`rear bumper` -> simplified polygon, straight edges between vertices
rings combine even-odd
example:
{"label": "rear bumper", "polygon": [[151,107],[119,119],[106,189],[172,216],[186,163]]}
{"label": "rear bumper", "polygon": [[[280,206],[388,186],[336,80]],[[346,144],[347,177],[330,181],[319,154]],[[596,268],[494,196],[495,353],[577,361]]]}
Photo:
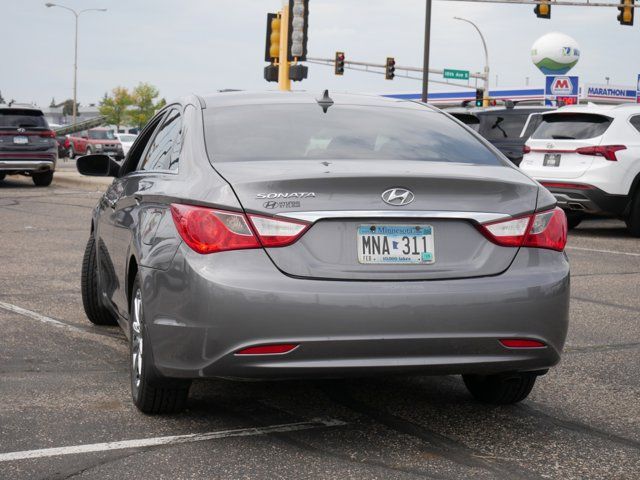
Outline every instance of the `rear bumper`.
{"label": "rear bumper", "polygon": [[[227,252],[206,256],[196,254],[181,245],[168,271],[141,267],[146,327],[156,367],[166,376],[187,378],[208,377],[270,378],[336,377],[382,373],[420,372],[427,374],[489,373],[542,370],[558,364],[568,328],[569,267],[564,253],[535,249],[521,249],[510,269],[498,276],[456,280],[389,282],[303,280],[289,277],[277,270],[262,250]],[[300,346],[288,354],[261,356],[241,356],[234,353],[245,347],[275,343],[292,343]],[[546,348],[517,350],[505,348],[498,342],[498,338],[529,338],[545,342]]]}
{"label": "rear bumper", "polygon": [[590,186],[584,186],[590,188],[559,188],[547,186],[542,182],[551,192],[555,197],[558,203],[558,206],[566,210],[586,213],[600,215],[624,216],[628,210],[631,198],[627,195],[619,195],[609,194],[596,187]]}
{"label": "rear bumper", "polygon": [[35,160],[23,159],[16,160],[8,159],[0,159],[0,172],[33,172],[50,171],[55,170],[56,163],[55,160],[51,160],[33,159]]}

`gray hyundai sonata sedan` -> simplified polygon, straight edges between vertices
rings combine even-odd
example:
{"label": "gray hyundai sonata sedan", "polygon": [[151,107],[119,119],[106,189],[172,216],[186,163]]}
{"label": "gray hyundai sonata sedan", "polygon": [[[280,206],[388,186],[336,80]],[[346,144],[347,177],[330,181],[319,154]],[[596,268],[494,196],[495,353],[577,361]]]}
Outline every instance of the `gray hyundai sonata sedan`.
{"label": "gray hyundai sonata sedan", "polygon": [[569,267],[565,253],[566,219],[550,193],[519,170],[486,141],[447,114],[420,103],[362,95],[224,92],[205,97],[191,96],[166,107],[153,118],[140,135],[121,166],[106,155],[80,157],[76,165],[82,174],[115,177],[94,211],[82,268],[82,297],[87,316],[95,325],[121,325],[129,340],[132,397],[137,408],[148,413],[177,412],[185,406],[191,379],[219,377],[261,379],[362,376],[373,374],[461,374],[470,393],[480,401],[499,404],[519,402],[529,394],[537,377],[559,362],[568,327]]}

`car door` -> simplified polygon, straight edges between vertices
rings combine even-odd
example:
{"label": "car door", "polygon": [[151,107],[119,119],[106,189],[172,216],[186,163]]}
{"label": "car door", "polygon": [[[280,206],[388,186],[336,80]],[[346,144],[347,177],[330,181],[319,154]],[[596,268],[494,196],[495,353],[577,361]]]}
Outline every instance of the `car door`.
{"label": "car door", "polygon": [[[153,227],[158,225],[167,207],[157,200],[166,192],[165,183],[177,174],[179,153],[181,143],[182,117],[181,107],[175,106],[167,109],[135,169],[117,181],[121,186],[121,195],[113,209],[113,225],[112,236],[115,270],[119,281],[112,297],[117,308],[125,318],[128,307],[126,280],[129,263],[133,256],[139,264],[142,245],[142,241],[151,241]],[[145,240],[140,240],[139,233],[145,234]]]}
{"label": "car door", "polygon": [[131,194],[129,199],[127,195],[133,188],[137,188],[137,182],[134,187],[130,187],[131,180],[153,139],[167,111],[163,111],[151,120],[132,148],[131,154],[121,168],[120,175],[107,189],[99,204],[99,214],[95,232],[98,250],[98,258],[101,289],[107,300],[118,313],[126,319],[128,308],[123,302],[122,295],[126,288],[124,272],[126,268],[127,256],[127,251],[120,252],[121,244],[115,240],[122,236],[116,231],[131,223],[130,213],[135,200]]}

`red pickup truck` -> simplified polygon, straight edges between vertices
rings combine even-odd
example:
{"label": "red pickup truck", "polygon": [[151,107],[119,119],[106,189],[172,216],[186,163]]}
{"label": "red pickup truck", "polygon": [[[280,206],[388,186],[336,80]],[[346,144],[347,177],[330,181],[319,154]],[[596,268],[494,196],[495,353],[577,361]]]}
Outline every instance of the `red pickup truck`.
{"label": "red pickup truck", "polygon": [[105,128],[96,128],[81,132],[78,134],[74,134],[69,137],[69,147],[68,145],[69,158],[73,159],[75,156],[92,154],[93,153],[101,153],[109,155],[113,157],[117,160],[124,158],[123,148],[121,142],[116,138],[113,130]]}

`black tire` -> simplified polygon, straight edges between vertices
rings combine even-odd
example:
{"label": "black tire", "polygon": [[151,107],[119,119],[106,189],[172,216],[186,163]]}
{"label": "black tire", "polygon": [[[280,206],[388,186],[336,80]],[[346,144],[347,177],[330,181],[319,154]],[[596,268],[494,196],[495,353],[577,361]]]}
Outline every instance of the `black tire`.
{"label": "black tire", "polygon": [[565,211],[565,212],[567,219],[568,229],[570,230],[575,228],[581,223],[585,216],[581,213],[569,211]]}
{"label": "black tire", "polygon": [[34,184],[39,187],[44,187],[48,186],[52,183],[54,171],[50,171],[49,172],[39,173],[32,173],[32,179]]}
{"label": "black tire", "polygon": [[81,292],[83,304],[86,315],[90,322],[96,325],[117,325],[117,319],[108,309],[101,304],[100,299],[100,292],[98,286],[98,275],[97,266],[96,243],[93,234],[91,234],[86,246],[83,259],[81,273]]}
{"label": "black tire", "polygon": [[640,191],[636,192],[636,193],[631,205],[630,214],[626,221],[628,232],[634,237],[640,237]]}
{"label": "black tire", "polygon": [[480,402],[498,405],[505,405],[518,403],[526,398],[532,390],[538,375],[526,372],[522,373],[505,374],[482,376],[484,375],[463,375],[463,379],[466,387],[473,397]]}
{"label": "black tire", "polygon": [[131,392],[133,402],[140,411],[147,414],[167,414],[178,413],[185,409],[191,380],[165,378],[155,368],[144,320],[144,311],[141,293],[139,273],[133,283],[131,292],[129,331]]}

